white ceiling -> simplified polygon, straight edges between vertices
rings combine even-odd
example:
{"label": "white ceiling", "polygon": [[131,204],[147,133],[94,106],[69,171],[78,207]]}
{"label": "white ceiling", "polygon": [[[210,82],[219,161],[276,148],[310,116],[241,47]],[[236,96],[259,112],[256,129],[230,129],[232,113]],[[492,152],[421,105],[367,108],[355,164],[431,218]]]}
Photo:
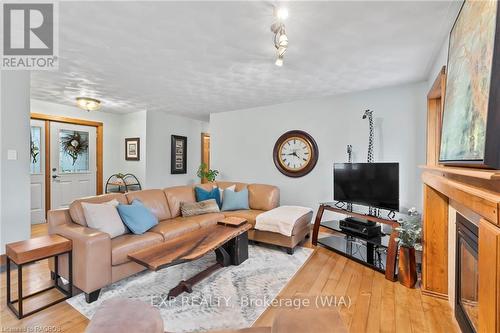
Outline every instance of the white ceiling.
{"label": "white ceiling", "polygon": [[432,1],[377,2],[373,1],[339,2],[287,2],[289,17],[286,23],[289,46],[284,66],[280,68],[274,65],[274,49],[270,27],[273,22],[271,2],[60,2],[60,63],[58,72],[39,71],[32,74],[32,98],[74,106],[75,97],[82,95],[100,98],[103,102],[103,111],[125,113],[143,109],[162,111],[205,120],[210,113],[242,109],[418,81],[425,79],[434,58],[442,46],[460,6],[460,2]]}

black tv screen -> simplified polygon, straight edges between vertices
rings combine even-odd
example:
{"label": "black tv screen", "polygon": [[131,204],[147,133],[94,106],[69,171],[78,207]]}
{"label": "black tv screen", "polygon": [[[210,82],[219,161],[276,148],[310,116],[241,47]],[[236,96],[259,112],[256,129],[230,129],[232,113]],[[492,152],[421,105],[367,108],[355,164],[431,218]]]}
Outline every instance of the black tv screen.
{"label": "black tv screen", "polygon": [[399,163],[334,163],[334,200],[344,202],[360,204],[390,210],[399,210]]}

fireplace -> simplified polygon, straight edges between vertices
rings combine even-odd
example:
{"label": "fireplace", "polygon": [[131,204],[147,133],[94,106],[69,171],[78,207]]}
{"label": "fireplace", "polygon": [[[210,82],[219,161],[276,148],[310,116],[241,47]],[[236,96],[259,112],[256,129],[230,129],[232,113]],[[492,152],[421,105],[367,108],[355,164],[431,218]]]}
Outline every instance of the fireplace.
{"label": "fireplace", "polygon": [[461,215],[457,213],[456,220],[456,245],[455,304],[455,315],[462,332],[476,332],[478,325],[478,283],[479,279],[478,268],[478,227]]}

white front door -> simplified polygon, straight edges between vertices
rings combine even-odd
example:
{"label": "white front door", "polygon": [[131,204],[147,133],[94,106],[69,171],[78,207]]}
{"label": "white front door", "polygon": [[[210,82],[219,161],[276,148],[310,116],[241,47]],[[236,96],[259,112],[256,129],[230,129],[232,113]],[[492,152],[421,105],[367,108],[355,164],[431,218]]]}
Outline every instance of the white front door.
{"label": "white front door", "polygon": [[51,209],[66,208],[74,200],[78,198],[95,195],[96,191],[96,128],[94,127],[52,122],[50,125],[50,129],[51,187]]}
{"label": "white front door", "polygon": [[31,223],[34,224],[45,223],[45,122],[40,120],[31,120],[30,147],[30,158],[31,198]]}

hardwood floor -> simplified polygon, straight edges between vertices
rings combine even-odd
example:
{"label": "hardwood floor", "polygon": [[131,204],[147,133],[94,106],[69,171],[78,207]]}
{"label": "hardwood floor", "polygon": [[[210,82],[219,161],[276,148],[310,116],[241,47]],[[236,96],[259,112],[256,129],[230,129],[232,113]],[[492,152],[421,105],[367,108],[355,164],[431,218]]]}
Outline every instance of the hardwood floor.
{"label": "hardwood floor", "polygon": [[[308,261],[278,296],[278,300],[295,299],[309,299],[314,301],[318,295],[323,300],[328,301],[327,296],[336,296],[339,303],[350,300],[351,307],[340,305],[338,309],[345,324],[351,332],[460,332],[448,303],[449,302],[421,294],[420,289],[409,289],[385,279],[383,275],[323,248],[318,247]],[[5,305],[6,290],[5,272],[0,275],[1,284],[0,293],[1,302],[0,331],[26,331],[30,327],[49,327],[54,332],[83,332],[88,323],[87,319],[68,304],[63,302],[19,321]],[[44,260],[31,265],[25,268],[23,282],[26,294],[50,284],[48,263]],[[253,326],[269,326],[279,307],[270,307],[263,313]],[[60,295],[54,293],[37,297],[28,302],[28,307],[42,305]],[[35,225],[32,229],[32,237],[47,234],[47,225]],[[16,273],[12,273],[13,290],[16,290]],[[17,297],[14,292],[13,297]]]}

